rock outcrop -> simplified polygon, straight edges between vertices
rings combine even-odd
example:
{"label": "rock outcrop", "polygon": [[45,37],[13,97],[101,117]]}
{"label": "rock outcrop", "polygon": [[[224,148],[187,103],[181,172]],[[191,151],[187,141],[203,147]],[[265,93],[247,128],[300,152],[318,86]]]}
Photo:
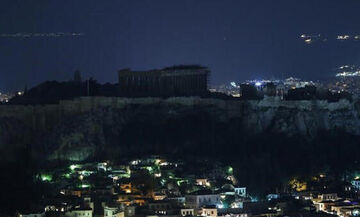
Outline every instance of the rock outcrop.
{"label": "rock outcrop", "polygon": [[265,133],[281,134],[290,136],[301,135],[312,138],[320,131],[340,130],[353,135],[360,135],[360,101],[354,100],[352,102],[345,100],[330,103],[326,101],[281,101],[275,98],[266,98],[260,101],[221,100],[217,99],[205,99],[194,97],[159,99],[161,98],[126,98],[85,97],[70,101],[63,101],[57,105],[33,106],[0,106],[0,148],[16,143],[31,143],[51,160],[57,159],[77,161],[95,157],[100,153],[112,154],[123,153],[121,154],[154,151],[163,151],[176,152],[180,146],[190,149],[196,146],[200,149],[206,147],[207,144],[217,144],[223,142],[224,138],[259,135]]}

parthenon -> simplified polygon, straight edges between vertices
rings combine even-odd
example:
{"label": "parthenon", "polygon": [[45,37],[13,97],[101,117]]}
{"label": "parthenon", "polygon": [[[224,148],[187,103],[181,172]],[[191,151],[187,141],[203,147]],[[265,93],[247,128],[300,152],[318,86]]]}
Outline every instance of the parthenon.
{"label": "parthenon", "polygon": [[202,95],[207,92],[208,78],[210,72],[208,68],[196,65],[182,65],[178,66],[174,66],[165,68],[146,71],[133,71],[129,69],[118,70],[120,95],[125,96],[173,96],[196,95]]}

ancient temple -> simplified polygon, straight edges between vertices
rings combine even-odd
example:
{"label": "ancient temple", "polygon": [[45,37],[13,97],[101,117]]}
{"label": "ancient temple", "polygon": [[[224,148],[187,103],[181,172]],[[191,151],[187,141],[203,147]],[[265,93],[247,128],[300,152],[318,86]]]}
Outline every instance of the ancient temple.
{"label": "ancient temple", "polygon": [[208,68],[196,65],[183,65],[179,66],[174,66],[165,68],[146,71],[133,71],[129,69],[123,69],[118,71],[119,81],[119,93],[123,96],[190,96],[203,95],[207,93],[208,77],[210,72]]}

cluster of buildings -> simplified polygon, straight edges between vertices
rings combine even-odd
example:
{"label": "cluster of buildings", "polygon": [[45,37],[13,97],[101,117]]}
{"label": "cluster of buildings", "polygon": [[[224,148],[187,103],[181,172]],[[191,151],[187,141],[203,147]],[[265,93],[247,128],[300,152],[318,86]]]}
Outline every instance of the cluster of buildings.
{"label": "cluster of buildings", "polygon": [[276,97],[282,100],[293,99],[295,96],[299,99],[310,99],[316,96],[314,89],[318,88],[319,90],[323,86],[319,83],[311,81],[304,81],[300,79],[291,77],[284,80],[250,80],[242,83],[238,85],[234,82],[232,82],[227,86],[224,85],[210,89],[212,93],[213,92],[220,92],[235,97],[239,97],[243,99],[262,99],[265,97]]}
{"label": "cluster of buildings", "polygon": [[234,97],[238,97],[245,100],[260,100],[269,97],[273,97],[279,100],[310,100],[317,99],[322,100],[337,101],[343,98],[350,99],[354,95],[360,95],[360,77],[352,76],[346,77],[339,77],[333,82],[323,83],[311,81],[307,81],[292,77],[282,80],[251,80],[238,84],[232,82],[228,85],[224,85],[214,86],[210,88],[210,92],[216,92],[228,95]]}
{"label": "cluster of buildings", "polygon": [[328,83],[327,86],[330,89],[336,91],[346,91],[353,94],[358,95],[360,94],[360,66],[356,65],[345,65],[338,67],[336,70],[336,79],[331,82]]}
{"label": "cluster of buildings", "polygon": [[343,66],[338,67],[336,77],[356,77],[360,76],[360,67],[356,65],[343,65]]}
{"label": "cluster of buildings", "polygon": [[348,217],[360,215],[360,177],[356,177],[350,182],[342,182],[339,191],[331,190],[332,180],[322,173],[317,177],[311,177],[311,183],[295,179],[289,180],[289,189],[281,193],[268,194],[263,200],[252,198],[246,187],[241,186],[233,173],[233,168],[216,162],[200,161],[195,160],[190,163],[183,161],[168,160],[157,155],[142,159],[138,159],[122,164],[116,164],[108,161],[97,163],[74,164],[64,168],[50,169],[37,175],[39,180],[54,185],[59,192],[48,198],[44,198],[42,202],[32,210],[19,210],[18,217],[43,217],[47,216],[72,217],[176,217],[194,216],[203,217],[246,217],[305,216],[333,216]]}
{"label": "cluster of buildings", "polygon": [[18,91],[13,93],[8,93],[0,92],[0,104],[3,103],[8,103],[10,99],[16,96],[20,96],[24,94],[24,92],[22,91]]}
{"label": "cluster of buildings", "polygon": [[[321,213],[325,216],[328,215],[346,217],[360,216],[360,177],[356,175],[350,175],[342,180],[337,182],[332,175],[328,177],[326,174],[319,174],[319,176],[311,177],[306,181],[301,181],[294,179],[289,182],[290,185],[293,190],[290,195],[297,200],[301,200],[305,204],[304,208],[317,213]],[[289,195],[273,194],[267,199],[270,201],[276,201],[276,207],[286,207],[288,201]]]}
{"label": "cluster of buildings", "polygon": [[209,88],[209,91],[212,93],[221,93],[229,96],[236,97],[240,97],[240,93],[239,90],[240,86],[237,85],[236,82],[233,81],[228,84],[214,85]]}
{"label": "cluster of buildings", "polygon": [[123,217],[142,216],[153,217],[162,216],[167,217],[200,216],[216,217],[221,216],[227,217],[234,216],[238,217],[259,216],[270,213],[272,217],[274,212],[262,207],[253,207],[245,210],[247,203],[251,203],[246,187],[239,186],[234,176],[232,167],[219,163],[196,161],[189,164],[182,161],[172,161],[156,156],[143,159],[136,159],[124,164],[115,164],[110,162],[75,164],[65,168],[50,169],[37,175],[39,180],[56,186],[59,192],[52,197],[44,199],[35,210],[19,210],[18,217],[62,216],[73,217],[91,217],[95,216],[114,217]]}
{"label": "cluster of buildings", "polygon": [[360,93],[360,73],[359,76],[339,77],[335,80],[327,84],[328,89],[333,91],[334,92],[348,92],[355,95],[359,95]]}

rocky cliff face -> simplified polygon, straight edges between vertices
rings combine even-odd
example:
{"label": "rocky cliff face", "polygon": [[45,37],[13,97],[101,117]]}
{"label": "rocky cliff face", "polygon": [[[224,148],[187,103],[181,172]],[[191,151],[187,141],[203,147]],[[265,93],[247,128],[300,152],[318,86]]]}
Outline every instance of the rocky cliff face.
{"label": "rocky cliff face", "polygon": [[[44,153],[51,160],[57,159],[78,161],[100,155],[122,155],[151,152],[183,152],[190,151],[199,153],[209,145],[216,146],[224,144],[235,144],[234,140],[240,140],[245,137],[260,135],[266,133],[291,136],[302,135],[308,138],[315,137],[319,131],[339,130],[356,135],[360,135],[360,103],[356,99],[354,102],[342,101],[331,103],[324,101],[280,101],[274,98],[267,98],[261,101],[228,101],[213,99],[187,98],[179,98],[159,99],[155,98],[137,99],[107,98],[81,98],[74,101],[64,102],[50,108],[42,106],[14,108],[6,107],[0,108],[0,146],[5,147],[10,144],[17,143],[23,144],[30,142]],[[22,135],[18,132],[27,132]],[[10,112],[16,110],[17,114]]]}
{"label": "rocky cliff face", "polygon": [[359,102],[351,102],[344,100],[333,103],[329,103],[325,101],[278,101],[271,99],[267,99],[263,101],[251,102],[247,112],[248,118],[244,117],[244,123],[247,124],[247,128],[256,132],[259,133],[266,131],[277,133],[284,133],[288,135],[300,134],[312,137],[320,130],[342,130],[355,135],[360,135]]}

